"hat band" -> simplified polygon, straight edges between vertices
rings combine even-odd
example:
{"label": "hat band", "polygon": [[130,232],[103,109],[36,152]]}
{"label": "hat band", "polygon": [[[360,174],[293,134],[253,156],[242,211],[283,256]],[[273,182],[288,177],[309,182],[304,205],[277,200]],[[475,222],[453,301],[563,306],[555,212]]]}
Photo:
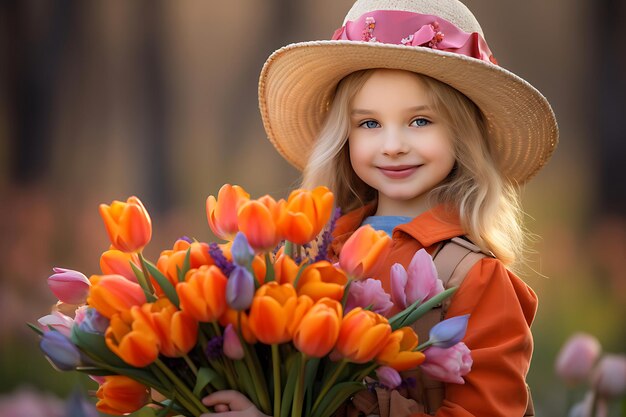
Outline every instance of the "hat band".
{"label": "hat band", "polygon": [[354,21],[347,21],[344,26],[336,30],[331,40],[345,40],[371,42],[402,45],[417,47],[425,47],[458,54],[482,60],[498,65],[486,42],[480,34],[476,32],[470,33],[463,31],[452,23],[437,16],[397,10],[377,10],[364,14]]}

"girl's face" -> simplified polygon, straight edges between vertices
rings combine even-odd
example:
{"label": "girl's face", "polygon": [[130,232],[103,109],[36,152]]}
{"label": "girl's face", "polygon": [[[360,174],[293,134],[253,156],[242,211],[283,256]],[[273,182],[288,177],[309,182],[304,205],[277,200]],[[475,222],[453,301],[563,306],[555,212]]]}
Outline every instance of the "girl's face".
{"label": "girl's face", "polygon": [[350,159],[352,167],[361,180],[378,191],[378,215],[397,215],[416,216],[429,208],[427,194],[447,177],[455,163],[451,136],[440,114],[435,111],[427,93],[426,86],[417,75],[407,71],[395,70],[376,70],[353,99],[350,108],[350,126],[349,141]]}

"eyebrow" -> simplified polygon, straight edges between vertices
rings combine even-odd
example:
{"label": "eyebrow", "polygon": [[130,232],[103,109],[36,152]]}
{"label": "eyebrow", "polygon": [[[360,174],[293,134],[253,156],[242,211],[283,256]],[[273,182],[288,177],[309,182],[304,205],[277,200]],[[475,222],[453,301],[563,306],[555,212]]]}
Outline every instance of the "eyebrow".
{"label": "eyebrow", "polygon": [[[353,109],[350,113],[351,116],[366,115],[371,115],[376,113],[375,111],[367,109]],[[421,105],[413,107],[406,109],[411,112],[423,111],[426,110],[431,110],[431,107],[427,105]]]}

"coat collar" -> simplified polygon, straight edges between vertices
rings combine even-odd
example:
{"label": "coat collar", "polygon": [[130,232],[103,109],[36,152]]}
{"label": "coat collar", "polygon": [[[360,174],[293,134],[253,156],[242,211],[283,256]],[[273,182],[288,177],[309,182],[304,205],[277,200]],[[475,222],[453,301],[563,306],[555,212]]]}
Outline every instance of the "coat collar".
{"label": "coat collar", "polygon": [[[415,217],[408,223],[397,226],[394,230],[394,238],[399,232],[408,235],[419,242],[423,248],[427,248],[439,242],[443,241],[466,234],[460,223],[459,214],[447,208],[443,205],[439,205]],[[345,242],[362,223],[365,218],[374,214],[376,210],[376,204],[372,203],[348,213],[338,219],[333,234],[334,239],[331,245],[331,254],[337,256],[341,248]]]}

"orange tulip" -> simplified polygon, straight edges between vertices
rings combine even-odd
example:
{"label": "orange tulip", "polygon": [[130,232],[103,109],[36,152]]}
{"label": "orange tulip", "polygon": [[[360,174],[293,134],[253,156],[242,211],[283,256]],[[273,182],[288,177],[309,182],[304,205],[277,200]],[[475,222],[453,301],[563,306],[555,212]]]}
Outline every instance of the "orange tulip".
{"label": "orange tulip", "polygon": [[[162,251],[156,265],[158,270],[163,273],[175,288],[179,282],[178,277],[178,270],[182,269],[188,250],[190,250],[190,269],[197,268],[203,265],[212,265],[215,263],[209,253],[209,244],[202,242],[195,242],[191,243],[182,239],[178,239],[174,244],[173,249]],[[157,295],[163,295],[155,280],[153,284],[157,290]]]}
{"label": "orange tulip", "polygon": [[128,377],[119,375],[104,376],[104,383],[102,383],[97,391],[96,395],[99,400],[96,405],[97,410],[103,413],[113,415],[123,415],[134,412],[150,402],[150,391],[148,387]]}
{"label": "orange tulip", "polygon": [[311,191],[299,189],[292,192],[289,197],[280,215],[278,226],[280,234],[287,240],[302,245],[312,241],[319,234],[330,218],[332,212],[333,202],[333,194],[325,187],[320,186]]}
{"label": "orange tulip", "polygon": [[225,327],[229,324],[233,325],[234,330],[238,331],[239,327],[239,323],[241,323],[241,332],[244,339],[247,343],[252,344],[256,343],[257,341],[256,337],[252,331],[250,325],[248,316],[245,312],[227,308],[223,315],[220,317],[219,321],[221,326]]}
{"label": "orange tulip", "polygon": [[309,356],[320,358],[325,356],[332,350],[338,338],[341,325],[342,307],[340,303],[334,300],[328,299],[321,299],[314,304],[311,308],[304,316],[294,334],[293,343],[298,350]]}
{"label": "orange tulip", "polygon": [[249,200],[249,195],[243,188],[236,185],[224,184],[219,191],[217,199],[212,195],[207,198],[206,205],[206,209],[208,222],[211,229],[216,236],[225,240],[232,240],[239,229],[237,215],[240,206]]}
{"label": "orange tulip", "polygon": [[295,290],[291,284],[285,284],[281,285],[276,282],[270,282],[260,287],[254,296],[250,310],[249,321],[250,327],[257,339],[266,344],[278,344],[290,341],[303,316],[313,304],[312,300],[306,296],[298,297]]}
{"label": "orange tulip", "polygon": [[142,310],[139,306],[135,306],[130,310],[131,316],[130,320],[126,320],[119,314],[115,314],[111,319],[109,326],[105,332],[105,343],[109,349],[128,364],[137,367],[144,367],[155,361],[159,353],[159,339],[154,330],[148,321],[144,319]]}
{"label": "orange tulip", "polygon": [[133,282],[137,282],[137,278],[131,266],[131,263],[141,270],[140,262],[136,253],[127,253],[114,249],[110,250],[106,251],[101,255],[100,262],[100,267],[103,274],[107,275],[114,274],[121,275]]}
{"label": "orange tulip", "polygon": [[183,311],[178,310],[167,298],[162,298],[153,303],[148,303],[141,306],[141,312],[137,319],[143,320],[149,324],[158,338],[159,351],[165,356],[170,357],[180,357],[188,353],[196,344],[198,333],[198,323],[192,316]]}
{"label": "orange tulip", "polygon": [[344,292],[344,287],[348,280],[346,274],[342,270],[335,268],[329,261],[320,261],[306,267],[299,278],[297,288],[299,295],[307,295],[316,301],[322,298],[327,297],[341,302]]}
{"label": "orange tulip", "polygon": [[101,204],[99,207],[100,214],[104,221],[112,245],[117,249],[124,252],[134,252],[142,250],[145,245],[151,240],[152,231],[151,220],[148,213],[138,197],[132,196],[125,202],[115,200],[111,205]]}
{"label": "orange tulip", "polygon": [[425,355],[421,352],[412,350],[418,346],[418,337],[411,327],[403,327],[393,332],[388,339],[386,344],[376,358],[379,363],[393,368],[398,371],[404,371],[415,368],[421,364],[425,359]]}
{"label": "orange tulip", "polygon": [[391,333],[391,328],[388,322],[384,317],[373,312],[357,307],[344,316],[335,349],[340,356],[354,363],[365,363],[374,359],[386,344],[388,338]]}
{"label": "orange tulip", "polygon": [[176,288],[180,301],[180,308],[198,321],[203,322],[210,322],[218,320],[226,309],[226,292],[227,278],[218,267],[204,265],[197,269],[191,269],[187,274],[184,282],[179,283]]}
{"label": "orange tulip", "polygon": [[94,275],[90,278],[91,286],[87,300],[87,304],[94,308],[101,314],[110,319],[114,314],[119,313],[123,315],[125,320],[130,320],[130,315],[129,311],[131,307],[141,305],[146,302],[146,297],[141,287],[136,283],[131,281],[120,275]]}
{"label": "orange tulip", "polygon": [[293,284],[300,268],[300,266],[290,257],[282,253],[283,248],[282,246],[273,265],[274,269],[274,274],[275,279],[279,284],[283,284],[288,283]]}
{"label": "orange tulip", "polygon": [[391,238],[383,231],[377,231],[373,229],[371,225],[366,225],[357,229],[345,243],[341,251],[339,258],[339,262],[343,270],[353,277],[360,278],[368,277],[377,270],[384,261],[388,254],[391,248]]}
{"label": "orange tulip", "polygon": [[271,197],[267,195],[257,200],[251,200],[241,205],[238,212],[237,217],[240,231],[244,233],[251,247],[258,252],[266,252],[271,250],[277,245],[281,238],[276,225],[276,220],[279,216],[279,212],[282,206],[282,202],[278,203]]}

